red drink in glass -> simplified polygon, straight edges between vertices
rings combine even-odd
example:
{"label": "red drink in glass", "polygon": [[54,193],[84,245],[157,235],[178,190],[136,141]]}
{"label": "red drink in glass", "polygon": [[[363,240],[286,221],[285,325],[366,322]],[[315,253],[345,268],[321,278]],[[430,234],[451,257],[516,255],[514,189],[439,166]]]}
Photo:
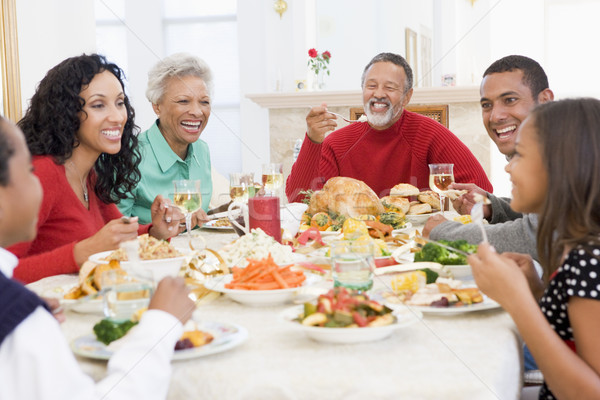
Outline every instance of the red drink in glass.
{"label": "red drink in glass", "polygon": [[273,237],[276,241],[281,242],[280,200],[278,196],[256,196],[248,199],[249,225],[250,229],[260,228],[267,234]]}

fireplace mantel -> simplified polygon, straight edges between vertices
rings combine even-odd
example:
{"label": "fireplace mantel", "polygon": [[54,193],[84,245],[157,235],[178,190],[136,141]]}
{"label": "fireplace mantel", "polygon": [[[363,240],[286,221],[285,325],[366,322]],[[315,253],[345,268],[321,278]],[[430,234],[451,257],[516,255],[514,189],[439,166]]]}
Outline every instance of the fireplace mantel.
{"label": "fireplace mantel", "polygon": [[[320,104],[324,102],[331,107],[357,106],[362,105],[362,91],[299,91],[297,92],[278,92],[254,94],[248,94],[247,97],[262,107],[270,109],[308,107]],[[480,97],[479,92],[479,87],[475,86],[456,87],[415,88],[410,104],[439,104],[462,103],[479,102]]]}

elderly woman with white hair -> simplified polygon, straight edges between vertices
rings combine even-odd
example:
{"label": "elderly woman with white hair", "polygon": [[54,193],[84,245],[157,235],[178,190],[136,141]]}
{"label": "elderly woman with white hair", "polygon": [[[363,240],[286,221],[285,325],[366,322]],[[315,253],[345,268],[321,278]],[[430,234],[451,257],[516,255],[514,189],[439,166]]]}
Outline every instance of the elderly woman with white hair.
{"label": "elderly woman with white hair", "polygon": [[177,53],[160,60],[148,73],[148,86],[146,94],[158,118],[150,128],[139,135],[141,158],[139,169],[141,173],[141,180],[129,196],[117,205],[124,215],[139,217],[140,223],[150,223],[150,207],[157,194],[168,195],[173,192],[173,180],[188,179],[201,180],[202,208],[194,214],[193,224],[199,224],[207,219],[206,214],[212,193],[211,163],[208,144],[199,138],[208,121],[211,111],[212,74],[209,67],[203,60],[186,53]]}

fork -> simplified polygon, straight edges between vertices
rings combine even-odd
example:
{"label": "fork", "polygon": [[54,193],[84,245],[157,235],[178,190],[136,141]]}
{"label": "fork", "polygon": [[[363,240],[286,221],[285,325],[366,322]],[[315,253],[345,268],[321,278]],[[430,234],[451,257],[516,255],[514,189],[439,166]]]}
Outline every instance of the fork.
{"label": "fork", "polygon": [[483,202],[478,202],[472,207],[471,212],[471,217],[474,223],[478,225],[481,231],[483,238],[483,242],[487,244],[488,240],[487,235],[485,231],[483,220],[484,215],[483,214]]}
{"label": "fork", "polygon": [[351,123],[355,123],[360,121],[357,120],[351,120],[345,117],[340,114],[334,112],[328,111],[327,112],[336,116],[340,118],[346,122]]}
{"label": "fork", "polygon": [[[340,118],[346,122],[351,123],[352,123],[361,122],[357,120],[352,120],[347,118],[340,114],[327,110],[327,112],[336,116]],[[311,108],[312,110],[312,107],[308,107]]]}

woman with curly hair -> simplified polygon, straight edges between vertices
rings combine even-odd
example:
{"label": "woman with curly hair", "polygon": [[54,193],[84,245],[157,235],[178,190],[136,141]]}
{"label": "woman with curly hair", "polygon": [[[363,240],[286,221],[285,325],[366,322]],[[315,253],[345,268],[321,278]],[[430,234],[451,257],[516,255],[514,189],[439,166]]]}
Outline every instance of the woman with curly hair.
{"label": "woman with curly hair", "polygon": [[124,91],[121,69],[98,54],[91,54],[67,59],[51,69],[39,84],[24,118],[18,124],[24,133],[32,155],[35,172],[42,184],[44,196],[37,223],[37,235],[33,241],[18,244],[8,249],[20,258],[19,266],[14,270],[14,277],[24,282],[30,282],[52,275],[78,272],[79,268],[92,254],[118,248],[121,242],[133,239],[139,234],[148,233],[157,238],[166,239],[178,233],[179,212],[160,196],[156,197],[152,205],[152,225],[139,226],[136,218],[123,218],[115,203],[126,196],[141,178],[138,168],[140,160],[134,122],[134,111]]}

